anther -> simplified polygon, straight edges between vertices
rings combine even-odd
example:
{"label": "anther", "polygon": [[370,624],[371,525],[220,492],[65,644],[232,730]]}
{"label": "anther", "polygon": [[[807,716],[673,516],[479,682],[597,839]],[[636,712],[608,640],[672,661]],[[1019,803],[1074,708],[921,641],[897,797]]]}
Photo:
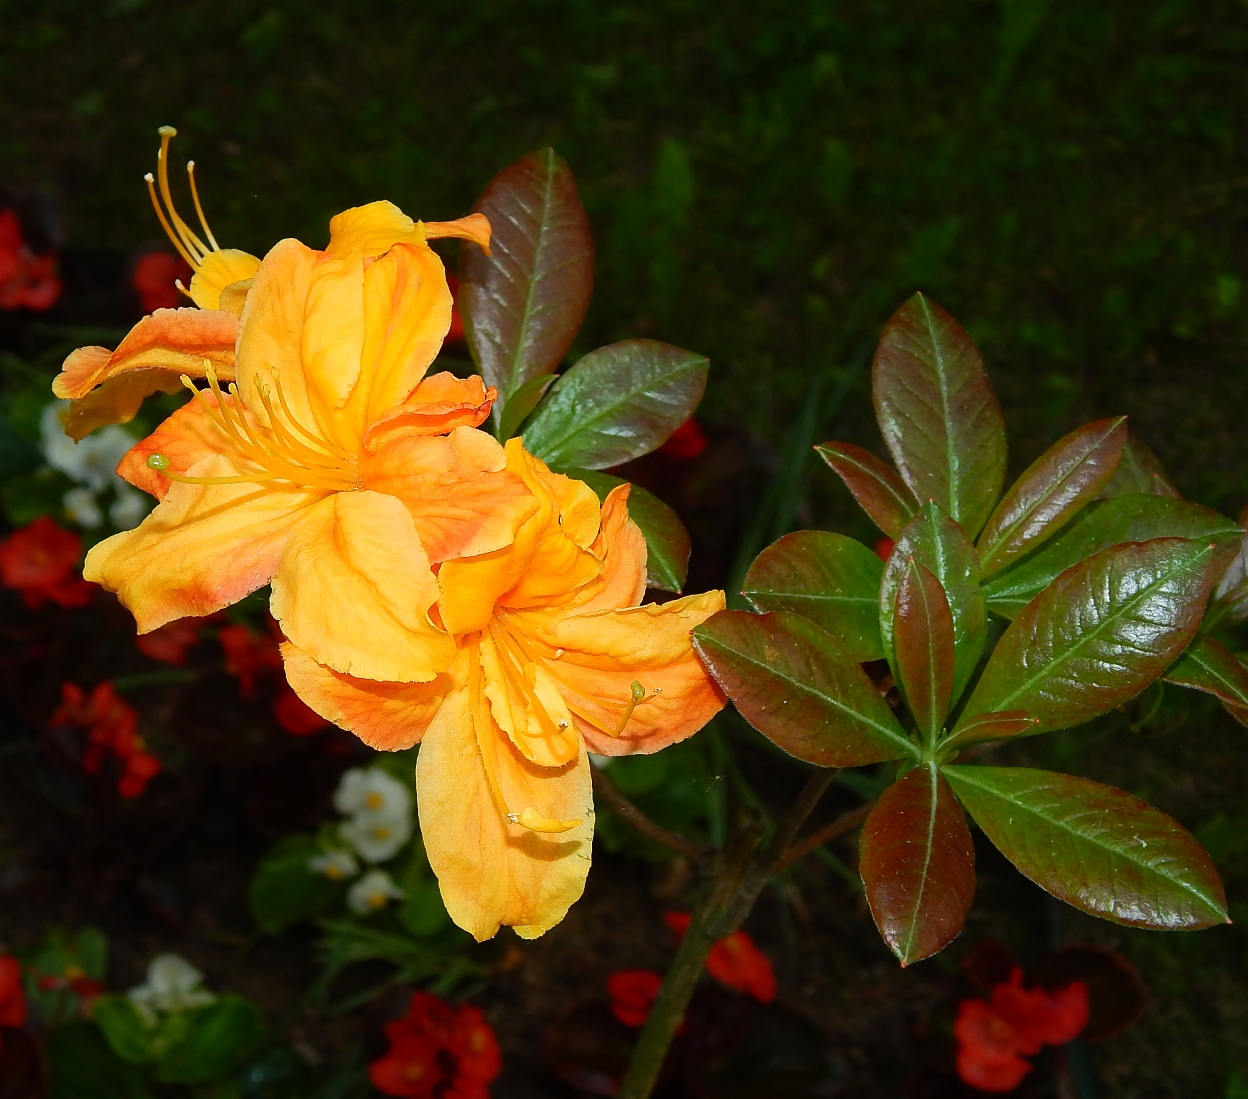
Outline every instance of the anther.
{"label": "anther", "polygon": [[151,469],[163,472],[169,467],[169,461],[167,457],[158,453],[152,453],[146,460],[146,465]]}

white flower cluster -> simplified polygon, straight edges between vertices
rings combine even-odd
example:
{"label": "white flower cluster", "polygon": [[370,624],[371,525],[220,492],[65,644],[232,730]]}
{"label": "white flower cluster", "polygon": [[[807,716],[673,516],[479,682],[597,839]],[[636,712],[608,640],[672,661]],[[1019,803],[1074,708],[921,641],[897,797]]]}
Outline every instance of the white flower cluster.
{"label": "white flower cluster", "polygon": [[115,470],[122,457],[135,443],[135,439],[119,425],[109,425],[76,442],[64,433],[64,417],[70,402],[57,400],[45,407],[41,416],[41,450],[48,465],[76,482],[76,486],[64,493],[63,504],[70,519],[79,526],[89,529],[99,528],[105,521],[100,498],[111,487],[115,497],[108,509],[108,520],[119,530],[133,529],[146,516],[149,503],[147,497],[116,474]]}
{"label": "white flower cluster", "polygon": [[150,1026],[156,1026],[160,1015],[177,1013],[213,1002],[216,998],[215,994],[202,987],[203,975],[187,960],[175,954],[160,954],[152,960],[149,966],[145,983],[130,990],[126,995]]}
{"label": "white flower cluster", "polygon": [[[343,776],[333,798],[335,807],[347,819],[339,825],[338,835],[347,846],[331,849],[315,856],[309,862],[309,869],[337,881],[353,877],[360,871],[360,861],[371,864],[383,862],[395,855],[409,840],[413,831],[412,796],[408,787],[379,767],[349,769]],[[358,914],[367,914],[403,897],[403,892],[387,872],[373,866],[350,886],[347,896],[348,906]]]}

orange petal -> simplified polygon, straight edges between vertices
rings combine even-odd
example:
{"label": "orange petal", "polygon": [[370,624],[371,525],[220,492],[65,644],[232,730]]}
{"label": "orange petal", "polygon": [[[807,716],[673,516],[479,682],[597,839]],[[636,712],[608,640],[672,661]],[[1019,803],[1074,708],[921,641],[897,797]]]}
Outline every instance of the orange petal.
{"label": "orange petal", "polygon": [[575,606],[578,612],[636,607],[641,601],[646,589],[646,566],[648,550],[640,529],[629,517],[628,506],[631,484],[624,484],[612,489],[602,504],[600,533],[590,550],[604,563],[601,575],[578,596]]}
{"label": "orange petal", "polygon": [[423,222],[425,239],[450,238],[459,238],[469,240],[478,244],[486,254],[490,254],[491,226],[486,216],[476,211],[462,218],[447,222]]}
{"label": "orange petal", "polygon": [[251,280],[255,275],[261,263],[259,259],[238,249],[223,249],[208,252],[199,265],[191,281],[188,291],[193,301],[203,310],[227,309],[236,315],[240,313],[245,295],[231,295],[223,302],[223,292],[228,287]]}
{"label": "orange petal", "polygon": [[520,478],[506,471],[503,448],[488,434],[468,427],[455,428],[448,436],[396,435],[374,455],[365,455],[360,474],[365,487],[399,498],[408,509],[430,560],[436,563],[459,557],[487,553],[511,544],[520,527],[539,505]]}
{"label": "orange petal", "polygon": [[[554,676],[589,750],[603,756],[653,752],[691,736],[725,705],[724,697],[693,651],[689,631],[725,606],[723,592],[716,591],[630,609],[571,614],[532,612],[516,614],[511,621],[516,630],[521,630],[533,656],[537,657]],[[644,699],[634,707],[622,730],[618,729],[631,700],[634,681],[644,689]]]}
{"label": "orange petal", "polygon": [[381,751],[403,750],[419,742],[443,702],[450,685],[450,677],[443,673],[427,683],[382,682],[354,678],[317,663],[304,651],[286,641],[281,647],[288,682],[303,701],[321,717],[355,734],[367,745]]}
{"label": "orange petal", "polygon": [[151,368],[131,371],[107,379],[84,397],[71,401],[64,423],[65,433],[74,440],[81,440],[97,428],[111,424],[129,423],[138,412],[146,398],[157,392],[172,394],[182,389],[181,378],[164,369]]}
{"label": "orange petal", "polygon": [[370,423],[364,438],[365,448],[370,451],[379,450],[395,433],[427,435],[446,434],[458,426],[477,427],[488,417],[498,391],[493,387],[486,388],[477,374],[463,380],[448,372],[441,372],[422,380],[403,402],[392,407]]}
{"label": "orange petal", "polygon": [[580,751],[580,741],[567,708],[555,682],[545,668],[508,649],[506,642],[490,633],[482,635],[480,649],[483,691],[494,720],[526,759],[543,767],[560,767],[576,759]]}
{"label": "orange petal", "polygon": [[272,610],[287,637],[320,664],[359,678],[400,682],[428,682],[446,669],[455,654],[452,638],[431,624],[427,613],[437,598],[436,582],[411,517],[399,499],[372,491],[334,493],[309,510],[289,539],[273,583]]}
{"label": "orange petal", "polygon": [[[559,922],[582,893],[590,862],[594,817],[588,760],[581,749],[575,762],[556,769],[539,767],[522,757],[485,711],[483,720],[474,721],[461,666],[454,688],[426,733],[417,762],[416,777],[421,832],[430,864],[438,878],[444,903],[454,922],[481,941],[492,937],[501,925],[511,925],[521,938],[536,938]],[[516,815],[516,823],[507,819],[506,812]]]}
{"label": "orange petal", "polygon": [[425,233],[422,227],[391,202],[382,200],[349,209],[333,217],[330,222],[330,241],[326,250],[329,255],[370,257],[382,255],[399,242],[424,244]]}
{"label": "orange petal", "polygon": [[[139,633],[146,633],[180,617],[206,615],[228,606],[271,581],[290,532],[323,493],[252,484],[217,486],[172,484],[163,500],[136,529],[118,534],[92,547],[84,565],[84,576],[114,592],[135,617]],[[213,456],[194,464],[192,474],[198,476],[228,475],[232,471],[225,459]]]}

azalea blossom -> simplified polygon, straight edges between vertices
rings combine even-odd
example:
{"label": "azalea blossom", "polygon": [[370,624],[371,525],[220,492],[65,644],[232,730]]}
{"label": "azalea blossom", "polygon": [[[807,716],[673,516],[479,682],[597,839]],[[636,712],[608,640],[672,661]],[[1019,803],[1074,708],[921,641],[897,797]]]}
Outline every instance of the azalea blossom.
{"label": "azalea blossom", "polygon": [[387,872],[379,869],[373,869],[361,876],[349,889],[347,895],[347,903],[351,910],[361,915],[366,915],[384,908],[393,900],[401,900],[404,896],[404,892]]}
{"label": "azalea blossom", "polygon": [[638,606],[645,590],[646,543],[627,515],[628,485],[613,490],[603,505],[584,483],[552,472],[515,438],[507,444],[507,469],[526,485],[537,506],[504,550],[446,561],[438,571],[438,613],[456,649],[448,672],[422,683],[386,682],[348,674],[319,661],[294,638],[283,648],[289,682],[313,709],[380,749],[399,749],[423,740],[416,770],[421,834],[447,908],[455,922],[483,941],[507,923],[523,937],[538,936],[558,922],[582,891],[590,860],[594,810],[586,748],[604,756],[651,752],[691,735],[723,706],[723,698],[692,651],[689,631],[725,605],[721,591],[656,605]]}
{"label": "azalea blossom", "polygon": [[453,1006],[427,993],[418,992],[413,995],[407,1015],[385,1026],[390,1048],[385,1056],[372,1063],[369,1074],[372,1083],[382,1094],[410,1099],[488,1099],[490,1083],[501,1071],[501,1054],[495,1034],[480,1010],[468,1005]]}
{"label": "azalea blossom", "polygon": [[192,1009],[215,1001],[216,995],[202,986],[203,974],[184,958],[171,952],[155,956],[149,965],[145,982],[129,991],[127,997],[151,1025],[155,1025],[158,1015],[176,1013]]}
{"label": "azalea blossom", "polygon": [[38,609],[48,600],[64,607],[84,607],[90,600],[95,587],[82,579],[77,567],[83,548],[79,536],[58,526],[51,518],[42,515],[27,526],[16,531],[0,543],[0,580],[5,586],[19,591],[27,608]]}

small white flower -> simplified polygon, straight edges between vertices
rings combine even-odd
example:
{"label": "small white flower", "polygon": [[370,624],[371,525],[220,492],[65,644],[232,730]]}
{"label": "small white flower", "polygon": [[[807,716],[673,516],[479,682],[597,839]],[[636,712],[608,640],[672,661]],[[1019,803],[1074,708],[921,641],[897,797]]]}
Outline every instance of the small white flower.
{"label": "small white flower", "polygon": [[109,520],[119,530],[130,530],[137,526],[148,514],[150,499],[127,483],[119,480],[116,486],[116,499],[109,509]]}
{"label": "small white flower", "polygon": [[372,863],[382,862],[396,854],[411,836],[413,830],[410,810],[401,815],[366,812],[357,813],[339,826],[339,835],[366,861]]}
{"label": "small white flower", "polygon": [[64,432],[64,417],[69,402],[57,401],[45,407],[41,417],[41,448],[48,465],[95,492],[99,492],[112,485],[123,483],[114,471],[124,455],[135,444],[135,439],[119,425],[113,424],[96,431],[79,442],[72,441]]}
{"label": "small white flower", "polygon": [[70,520],[77,525],[86,529],[94,529],[103,524],[104,517],[96,499],[95,493],[89,488],[80,486],[67,491],[62,498],[62,503]]}
{"label": "small white flower", "polygon": [[352,768],[344,773],[334,796],[334,807],[345,816],[368,813],[393,817],[402,816],[411,817],[412,796],[408,787],[379,767],[364,768]]}
{"label": "small white flower", "polygon": [[359,869],[359,865],[353,853],[348,850],[337,848],[314,856],[309,860],[308,867],[314,873],[320,874],[332,880],[341,880],[355,875]]}
{"label": "small white flower", "polygon": [[347,896],[347,904],[356,914],[365,915],[386,907],[391,900],[403,899],[403,892],[385,871],[374,869],[364,875],[349,888]]}
{"label": "small white flower", "polygon": [[127,995],[148,1022],[154,1024],[158,1013],[175,1013],[213,1002],[217,996],[202,987],[203,975],[184,958],[172,953],[159,955],[150,962],[145,983],[129,991]]}

